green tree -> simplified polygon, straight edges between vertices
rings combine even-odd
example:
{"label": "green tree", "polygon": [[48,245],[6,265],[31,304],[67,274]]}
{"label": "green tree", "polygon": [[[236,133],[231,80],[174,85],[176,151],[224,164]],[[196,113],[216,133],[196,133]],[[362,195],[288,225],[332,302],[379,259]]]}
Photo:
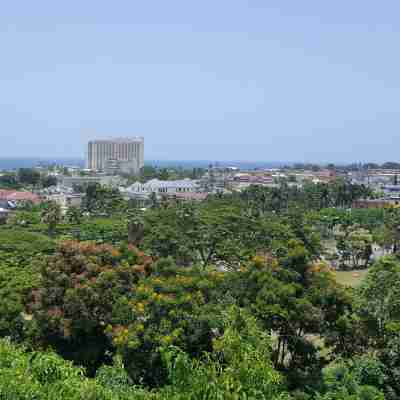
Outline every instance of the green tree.
{"label": "green tree", "polygon": [[40,173],[36,170],[32,168],[20,168],[18,171],[18,179],[21,184],[29,185],[33,185],[33,186],[37,185],[40,181],[41,177]]}
{"label": "green tree", "polygon": [[205,271],[194,268],[178,268],[171,259],[164,259],[159,261],[153,266],[151,275],[139,281],[136,287],[130,302],[122,305],[114,316],[115,325],[108,327],[108,331],[124,360],[124,364],[135,382],[142,382],[151,387],[160,386],[166,383],[167,371],[161,359],[160,347],[172,345],[178,347],[192,357],[200,357],[205,352],[210,352],[212,348],[213,329],[220,324],[215,309],[215,301],[218,294],[218,287],[224,274],[213,271]]}
{"label": "green tree", "polygon": [[21,229],[5,229],[0,231],[0,296],[2,300],[0,303],[0,337],[8,336],[16,340],[20,340],[24,337],[22,315],[29,292],[39,282],[39,272],[37,267],[37,263],[40,259],[53,252],[54,248],[54,244],[48,237]]}
{"label": "green tree", "polygon": [[74,206],[70,206],[72,207],[69,207],[66,213],[65,218],[67,222],[74,225],[78,225],[81,224],[83,216],[82,214],[82,210],[78,207]]}
{"label": "green tree", "polygon": [[159,206],[159,201],[156,192],[151,192],[149,200],[150,200],[151,208],[158,208]]}
{"label": "green tree", "polygon": [[144,237],[144,223],[143,218],[141,214],[136,213],[136,214],[128,216],[127,228],[128,230],[128,243],[137,246],[141,243]]}
{"label": "green tree", "polygon": [[97,246],[90,243],[65,242],[60,244],[56,253],[44,260],[41,270],[41,285],[32,292],[32,300],[27,311],[31,316],[31,321],[28,325],[34,342],[53,347],[63,356],[87,367],[92,374],[97,367],[108,359],[107,352],[112,350],[112,346],[105,332],[107,325],[112,324],[115,317],[127,303],[133,294],[133,289],[140,276],[147,273],[152,260],[130,247],[115,248],[108,245]]}
{"label": "green tree", "polygon": [[364,322],[368,330],[368,335],[374,347],[380,347],[384,346],[391,334],[393,326],[400,325],[400,304],[398,300],[400,293],[400,262],[394,256],[386,256],[377,261],[369,272],[358,292],[357,302],[358,312]]}
{"label": "green tree", "polygon": [[315,384],[323,361],[318,355],[318,349],[315,343],[311,338],[317,335],[322,337],[334,327],[337,320],[345,311],[348,306],[346,297],[342,290],[336,283],[327,266],[321,263],[313,264],[305,257],[305,253],[297,243],[285,259],[280,262],[274,258],[257,258],[252,262],[245,266],[235,273],[230,274],[227,284],[231,289],[233,298],[237,299],[238,303],[252,312],[262,324],[263,328],[272,333],[276,338],[272,359],[276,368],[287,373],[291,384],[295,387]]}
{"label": "green tree", "polygon": [[41,219],[39,213],[35,212],[23,211],[18,211],[11,217],[8,223],[11,225],[19,227],[28,227],[34,225],[39,224]]}
{"label": "green tree", "polygon": [[43,205],[41,216],[41,221],[48,226],[48,232],[50,236],[54,235],[57,226],[62,220],[62,214],[60,205],[55,202],[49,201]]}
{"label": "green tree", "polygon": [[356,301],[356,310],[364,327],[364,334],[368,341],[368,348],[375,353],[387,368],[388,385],[392,388],[386,392],[393,391],[392,395],[387,394],[388,398],[395,399],[400,396],[400,361],[400,305],[399,301],[400,295],[400,262],[395,256],[387,256],[382,258],[374,264],[358,291]]}
{"label": "green tree", "polygon": [[143,183],[148,181],[149,180],[154,179],[159,177],[157,168],[152,167],[154,166],[145,165],[141,170],[140,177],[140,181]]}
{"label": "green tree", "polygon": [[[222,349],[215,351],[220,357],[212,357],[199,361],[189,359],[186,354],[172,347],[166,347],[163,352],[165,365],[169,372],[169,383],[164,389],[150,391],[137,386],[132,386],[121,362],[117,360],[114,366],[105,366],[100,369],[95,379],[85,378],[83,369],[75,367],[52,352],[38,352],[30,353],[23,347],[18,347],[4,340],[0,340],[0,396],[5,399],[44,399],[53,400],[57,399],[74,400],[82,399],[95,400],[181,400],[190,399],[229,400],[233,399],[244,400],[251,398],[263,400],[290,400],[282,384],[282,378],[272,367],[269,360],[269,339],[256,329],[248,328],[243,324],[242,328],[231,329],[215,344],[218,348],[222,342]],[[226,358],[226,362],[221,361],[222,356]],[[246,333],[246,337],[242,337],[242,332]],[[254,335],[259,332],[262,336]]]}
{"label": "green tree", "polygon": [[18,266],[23,268],[32,264],[37,257],[41,257],[54,253],[55,243],[47,236],[38,233],[30,232],[24,229],[18,228],[5,228],[0,230],[0,259],[5,265]]}
{"label": "green tree", "polygon": [[57,178],[53,175],[48,175],[41,178],[41,184],[43,188],[47,188],[52,186],[56,186],[57,184]]}
{"label": "green tree", "polygon": [[82,204],[82,209],[94,215],[99,215],[108,216],[126,211],[127,205],[123,199],[121,194],[117,188],[111,188],[97,184],[91,184],[87,186],[85,195]]}
{"label": "green tree", "polygon": [[379,389],[383,386],[385,377],[384,372],[384,367],[379,361],[372,358],[363,357],[352,362],[337,362],[324,369],[323,373],[324,393],[316,396],[316,400],[345,400],[349,399],[360,400],[385,400],[385,393]]}
{"label": "green tree", "polygon": [[243,400],[251,398],[263,400],[284,399],[289,400],[289,395],[284,390],[282,378],[272,365],[271,358],[271,338],[257,326],[255,319],[241,310],[230,308],[223,318],[223,335],[213,341],[214,353],[208,356],[203,360],[192,360],[184,353],[173,347],[164,349],[163,354],[169,373],[170,385],[160,392],[164,394],[180,393],[179,399],[191,398],[216,400],[221,399],[238,399]]}
{"label": "green tree", "polygon": [[19,185],[17,177],[15,173],[6,173],[0,175],[0,187],[7,189],[18,189],[19,187]]}
{"label": "green tree", "polygon": [[159,179],[162,180],[169,180],[170,176],[169,170],[165,168],[163,169],[159,172]]}
{"label": "green tree", "polygon": [[231,266],[235,265],[255,249],[259,243],[265,239],[261,237],[262,227],[254,223],[245,216],[240,214],[240,210],[224,205],[218,206],[211,204],[198,205],[194,204],[180,204],[147,211],[144,216],[145,224],[145,232],[144,245],[151,253],[161,257],[173,256],[178,264],[187,265],[191,263],[200,263],[204,266],[214,263],[226,264]]}
{"label": "green tree", "polygon": [[397,253],[400,248],[400,208],[390,208],[386,210],[384,218],[384,227],[385,231],[381,237],[383,240],[383,244],[384,246],[392,249],[393,253]]}
{"label": "green tree", "polygon": [[341,260],[342,265],[345,266],[350,262],[350,268],[368,267],[372,253],[373,236],[369,231],[355,225],[344,229],[337,233],[336,237],[337,243],[337,247]]}

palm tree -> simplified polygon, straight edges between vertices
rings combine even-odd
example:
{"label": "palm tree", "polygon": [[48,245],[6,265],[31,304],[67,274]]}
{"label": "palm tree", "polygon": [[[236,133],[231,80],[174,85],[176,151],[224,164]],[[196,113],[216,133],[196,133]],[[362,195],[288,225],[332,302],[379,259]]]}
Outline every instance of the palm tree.
{"label": "palm tree", "polygon": [[41,222],[48,225],[48,230],[50,237],[54,234],[56,226],[61,222],[62,218],[62,214],[60,205],[53,201],[49,201],[45,204],[41,214]]}
{"label": "palm tree", "polygon": [[144,224],[143,217],[140,213],[136,213],[138,214],[128,215],[127,227],[128,229],[128,243],[133,245],[138,246],[142,240],[144,236]]}

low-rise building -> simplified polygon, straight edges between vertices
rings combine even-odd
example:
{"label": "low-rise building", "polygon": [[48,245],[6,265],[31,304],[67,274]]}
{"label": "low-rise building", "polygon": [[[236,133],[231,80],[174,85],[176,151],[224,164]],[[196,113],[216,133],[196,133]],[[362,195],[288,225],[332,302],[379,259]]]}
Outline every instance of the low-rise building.
{"label": "low-rise building", "polygon": [[168,181],[164,181],[156,179],[153,179],[145,183],[136,182],[127,188],[122,191],[128,198],[132,199],[143,200],[147,199],[154,193],[159,197],[183,194],[188,193],[197,193],[199,188],[198,182],[193,180],[188,179],[180,180]]}
{"label": "low-rise building", "polygon": [[126,181],[125,179],[118,176],[113,176],[99,175],[97,176],[64,176],[60,178],[60,185],[69,188],[76,186],[83,186],[93,184],[98,184],[102,185],[107,186],[117,187],[124,184]]}
{"label": "low-rise building", "polygon": [[9,202],[17,203],[26,201],[30,201],[35,204],[39,204],[41,200],[39,196],[33,193],[24,191],[4,190],[0,190],[0,200],[11,201]]}
{"label": "low-rise building", "polygon": [[261,186],[266,187],[271,187],[276,186],[274,181],[274,177],[270,174],[266,173],[261,173],[238,173],[234,175],[230,185],[234,190],[240,191],[245,189],[253,185]]}

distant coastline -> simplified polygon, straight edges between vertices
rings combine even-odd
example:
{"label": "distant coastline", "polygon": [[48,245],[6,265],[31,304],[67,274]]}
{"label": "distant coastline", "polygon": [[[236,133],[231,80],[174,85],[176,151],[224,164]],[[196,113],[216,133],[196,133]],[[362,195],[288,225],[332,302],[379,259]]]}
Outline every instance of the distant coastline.
{"label": "distant coastline", "polygon": [[83,167],[84,165],[84,160],[79,158],[49,158],[33,157],[19,158],[17,157],[13,158],[0,158],[0,170],[11,170],[21,168],[30,168],[40,166],[47,166],[55,164],[62,165],[71,165]]}
{"label": "distant coastline", "polygon": [[[202,160],[201,160],[146,160],[145,165],[163,168],[171,167],[194,168],[207,168],[210,164],[225,167],[236,167],[242,169],[252,169],[275,168],[293,164],[290,162],[269,162],[235,161]],[[46,158],[36,157],[16,158],[0,158],[0,170],[11,170],[21,168],[29,168],[39,166],[47,166],[55,164],[59,165],[84,167],[85,161],[80,158]]]}

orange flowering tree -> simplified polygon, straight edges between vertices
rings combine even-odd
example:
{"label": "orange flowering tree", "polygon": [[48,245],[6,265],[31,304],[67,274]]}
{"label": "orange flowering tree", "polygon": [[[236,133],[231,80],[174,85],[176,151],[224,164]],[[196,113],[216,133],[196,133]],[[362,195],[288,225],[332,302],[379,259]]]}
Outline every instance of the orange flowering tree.
{"label": "orange flowering tree", "polygon": [[45,259],[41,268],[41,282],[31,294],[31,301],[27,310],[26,319],[30,334],[36,343],[54,348],[65,357],[86,366],[90,372],[95,370],[97,366],[104,362],[112,352],[112,345],[105,333],[106,326],[113,323],[114,316],[132,299],[135,286],[141,277],[150,273],[152,259],[146,256],[135,248],[127,246],[118,248],[107,245],[95,245],[91,243],[81,243],[68,241],[60,244],[55,254]]}
{"label": "orange flowering tree", "polygon": [[68,241],[60,244],[55,254],[44,260],[41,270],[41,280],[37,289],[32,291],[31,300],[25,315],[26,325],[34,343],[45,347],[50,346],[66,358],[86,367],[89,373],[94,373],[101,364],[109,362],[117,350],[122,356],[125,367],[135,382],[142,382],[154,387],[164,383],[166,376],[159,349],[168,345],[175,345],[192,356],[197,356],[212,349],[213,328],[217,327],[219,322],[214,309],[220,305],[217,300],[218,288],[225,275],[212,269],[177,267],[171,259],[162,259],[156,262],[132,246],[115,247],[108,245],[96,245],[92,243]]}
{"label": "orange flowering tree", "polygon": [[141,381],[150,386],[158,386],[164,384],[167,377],[165,367],[162,362],[160,349],[172,345],[178,347],[190,356],[195,357],[212,350],[212,340],[218,329],[220,323],[218,309],[222,303],[216,300],[222,297],[218,289],[224,279],[224,274],[213,270],[177,267],[171,259],[164,259],[154,264],[151,275],[139,281],[136,287],[134,296],[125,309],[125,315],[119,314],[120,324],[108,326],[107,330],[113,342],[123,357],[124,363],[131,377],[137,382]]}

